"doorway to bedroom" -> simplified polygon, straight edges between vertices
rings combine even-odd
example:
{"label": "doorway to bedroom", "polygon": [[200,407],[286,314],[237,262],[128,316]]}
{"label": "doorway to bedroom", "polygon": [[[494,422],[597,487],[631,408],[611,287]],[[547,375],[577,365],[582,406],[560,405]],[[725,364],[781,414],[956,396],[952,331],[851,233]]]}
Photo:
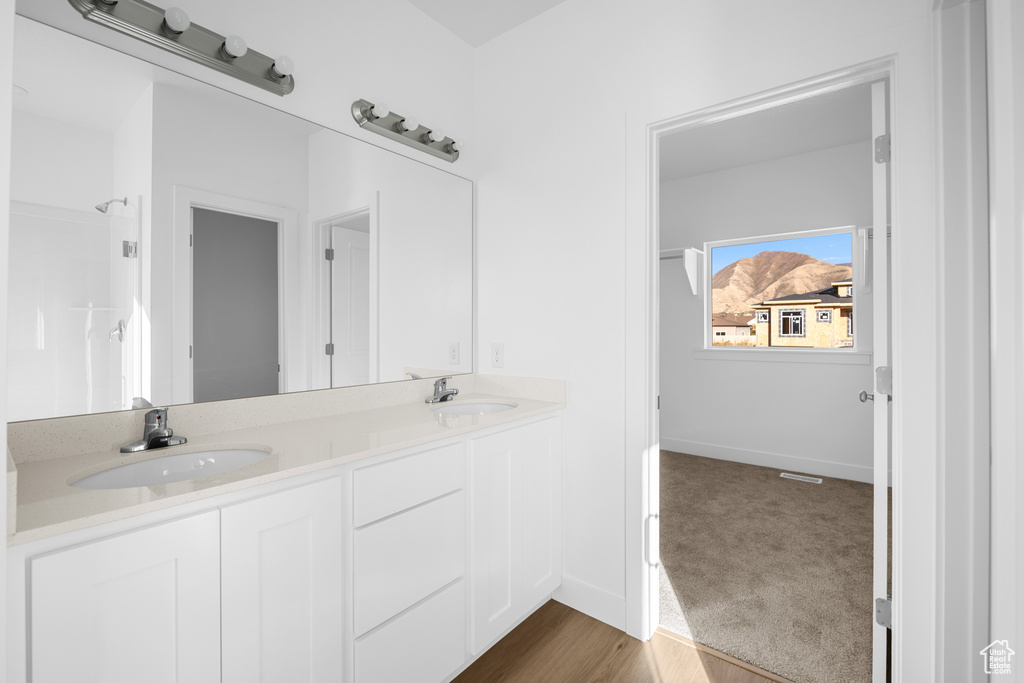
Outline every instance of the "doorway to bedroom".
{"label": "doorway to bedroom", "polygon": [[889,580],[888,398],[876,388],[876,368],[888,364],[888,170],[884,147],[888,130],[887,80],[878,76],[831,86],[796,97],[687,122],[658,140],[660,460],[660,627],[788,680],[799,682],[884,680],[886,631],[873,625],[872,599]]}

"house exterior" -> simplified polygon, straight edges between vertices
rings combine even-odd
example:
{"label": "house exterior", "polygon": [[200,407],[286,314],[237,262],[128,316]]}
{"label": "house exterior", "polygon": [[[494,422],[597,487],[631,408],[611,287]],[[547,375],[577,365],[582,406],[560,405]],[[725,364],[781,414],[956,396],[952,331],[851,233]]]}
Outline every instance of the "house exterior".
{"label": "house exterior", "polygon": [[828,288],[814,292],[789,295],[765,301],[750,308],[754,311],[757,347],[829,348],[848,348],[853,346],[853,286],[851,280],[832,282]]}
{"label": "house exterior", "polygon": [[754,315],[737,315],[724,313],[712,315],[712,345],[719,345],[738,345],[754,345],[752,325]]}

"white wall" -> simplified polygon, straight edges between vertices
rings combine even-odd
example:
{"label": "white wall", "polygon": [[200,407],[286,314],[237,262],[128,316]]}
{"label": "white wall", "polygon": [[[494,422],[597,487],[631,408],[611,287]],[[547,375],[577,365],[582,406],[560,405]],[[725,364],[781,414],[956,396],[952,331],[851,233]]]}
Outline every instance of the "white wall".
{"label": "white wall", "polygon": [[[643,410],[644,395],[628,404],[623,395],[636,379],[636,365],[624,354],[637,326],[626,327],[627,290],[643,293],[644,283],[626,279],[627,272],[643,278],[643,268],[624,258],[643,243],[646,217],[643,192],[628,214],[624,187],[647,170],[630,162],[631,122],[654,123],[644,116],[683,114],[887,56],[896,54],[895,113],[901,136],[894,151],[894,217],[901,233],[893,239],[897,270],[895,320],[913,304],[924,321],[935,319],[935,301],[920,302],[917,292],[934,282],[932,43],[930,2],[923,0],[731,2],[660,0],[631,2],[569,0],[477,50],[477,70],[479,285],[479,346],[482,358],[492,342],[505,343],[505,373],[567,378],[569,406],[565,415],[566,591],[561,594],[569,603],[620,627],[626,623],[626,562],[640,562],[641,550],[627,557],[625,548],[643,532],[639,522],[625,526],[627,492],[623,483],[644,454],[626,448],[627,416]],[[915,530],[897,563],[911,577],[896,608],[903,640],[897,648],[897,667],[906,667],[908,680],[930,679],[935,657],[934,631],[935,481],[935,377],[938,371],[933,343],[927,337],[894,371],[904,401],[897,409],[896,447],[905,457],[894,477],[906,495],[898,501],[897,522]],[[660,100],[674,103],[675,112],[650,106]],[[896,323],[895,342],[900,345],[907,330]]]}
{"label": "white wall", "polygon": [[113,158],[112,137],[109,132],[98,131],[16,110],[13,115],[12,166],[19,171],[12,177],[11,200],[59,207],[91,211],[95,205],[110,199]]}
{"label": "white wall", "polygon": [[[190,324],[188,296],[173,283],[190,280],[187,232],[175,232],[175,187],[185,187],[231,198],[257,202],[298,212],[300,226],[306,212],[308,167],[307,138],[311,126],[211,89],[198,91],[160,83],[154,84],[153,165],[152,217],[151,252],[151,303],[153,395],[148,397],[153,404],[178,402],[180,386],[171,387],[172,358],[187,361],[187,342],[175,346],[174,341],[188,339],[175,327]],[[297,283],[304,268],[299,263],[297,233],[291,243],[284,243],[282,279],[288,298],[285,302],[285,369],[301,368],[301,381],[285,376],[285,389],[305,381],[306,343],[304,317]]]}
{"label": "white wall", "polygon": [[[312,224],[376,202],[380,229],[376,244],[370,247],[377,257],[377,365],[379,381],[403,380],[407,368],[431,369],[441,372],[472,372],[472,183],[391,153],[359,143],[330,131],[322,131],[310,137],[309,217]],[[459,363],[448,362],[448,343],[459,343]]]}
{"label": "white wall", "polygon": [[[723,359],[723,355],[694,354],[694,349],[703,349],[703,298],[691,294],[681,259],[661,261],[660,349],[661,445],[664,449],[865,482],[872,479],[872,411],[856,398],[860,390],[871,388],[872,369],[865,357],[862,364],[791,362]],[[660,192],[661,248],[702,247],[704,242],[848,225],[869,226],[872,219],[871,172],[872,147],[869,141],[663,183]],[[871,294],[858,293],[855,318],[859,324],[857,344],[870,352]]]}

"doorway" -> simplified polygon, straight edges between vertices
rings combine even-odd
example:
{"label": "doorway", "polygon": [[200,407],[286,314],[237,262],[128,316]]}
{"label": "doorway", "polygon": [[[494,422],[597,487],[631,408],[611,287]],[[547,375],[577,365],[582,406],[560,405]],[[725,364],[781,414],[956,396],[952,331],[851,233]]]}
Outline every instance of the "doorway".
{"label": "doorway", "polygon": [[[654,319],[659,409],[653,428],[663,455],[651,454],[651,470],[664,473],[660,509],[651,505],[659,525],[661,602],[653,611],[675,611],[658,623],[685,630],[689,611],[692,639],[794,680],[884,680],[886,629],[873,624],[872,597],[888,595],[888,391],[875,381],[875,370],[888,364],[888,170],[883,148],[888,129],[887,74],[876,72],[726,109],[682,118],[655,137],[655,202],[662,258]],[[689,521],[717,505],[720,519],[749,519],[728,531],[732,537],[706,538],[699,546],[679,548],[669,523],[676,493],[697,503],[682,515]],[[774,607],[791,615],[759,611],[784,582],[775,578],[809,571],[807,580],[792,582],[827,587],[845,582],[857,589],[836,591],[834,609],[787,609],[824,602],[826,590],[787,594]],[[829,633],[841,633],[843,652],[827,653],[816,674],[756,653],[798,650],[801,641],[819,650]],[[847,252],[814,252],[786,244],[803,244],[812,235],[831,235],[848,234]],[[764,571],[729,573],[730,548],[758,546],[765,546],[739,563],[758,564]],[[719,264],[712,254],[743,246],[750,252]],[[849,497],[848,509],[833,509],[814,522],[813,512]],[[691,588],[702,579],[699,590],[665,590],[669,576]],[[834,679],[840,659],[853,661],[847,679]],[[844,631],[834,619],[850,613],[854,625]],[[816,534],[825,543],[816,550],[801,543]],[[783,505],[805,498],[804,511],[790,511]],[[849,525],[855,515],[860,517],[856,544]],[[859,575],[840,579],[853,563],[860,567]],[[701,484],[673,489],[671,480]],[[730,500],[748,479],[751,489]],[[699,526],[705,531],[716,522],[713,516]],[[703,571],[692,559],[707,556]],[[777,639],[786,628],[795,639]],[[761,638],[760,649],[744,647]],[[706,630],[723,626],[726,635]],[[830,531],[828,519],[841,523]]]}
{"label": "doorway", "polygon": [[[172,283],[165,305],[151,307],[154,324],[172,328],[170,372],[154,373],[154,382],[169,380],[172,404],[283,393],[309,387],[304,370],[305,333],[298,321],[303,319],[297,251],[298,213],[291,209],[175,185],[173,202]],[[160,386],[154,386],[154,395],[166,395]]]}

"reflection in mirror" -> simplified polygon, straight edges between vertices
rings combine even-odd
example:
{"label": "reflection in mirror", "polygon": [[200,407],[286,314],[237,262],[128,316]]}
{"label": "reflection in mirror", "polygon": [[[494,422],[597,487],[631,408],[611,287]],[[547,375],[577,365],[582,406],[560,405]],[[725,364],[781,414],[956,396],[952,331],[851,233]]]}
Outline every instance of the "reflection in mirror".
{"label": "reflection in mirror", "polygon": [[[469,181],[21,17],[15,17],[15,83],[25,93],[14,98],[12,159],[8,387],[12,421],[343,386],[472,371],[472,187]],[[95,73],[103,73],[105,89],[97,94]]]}

